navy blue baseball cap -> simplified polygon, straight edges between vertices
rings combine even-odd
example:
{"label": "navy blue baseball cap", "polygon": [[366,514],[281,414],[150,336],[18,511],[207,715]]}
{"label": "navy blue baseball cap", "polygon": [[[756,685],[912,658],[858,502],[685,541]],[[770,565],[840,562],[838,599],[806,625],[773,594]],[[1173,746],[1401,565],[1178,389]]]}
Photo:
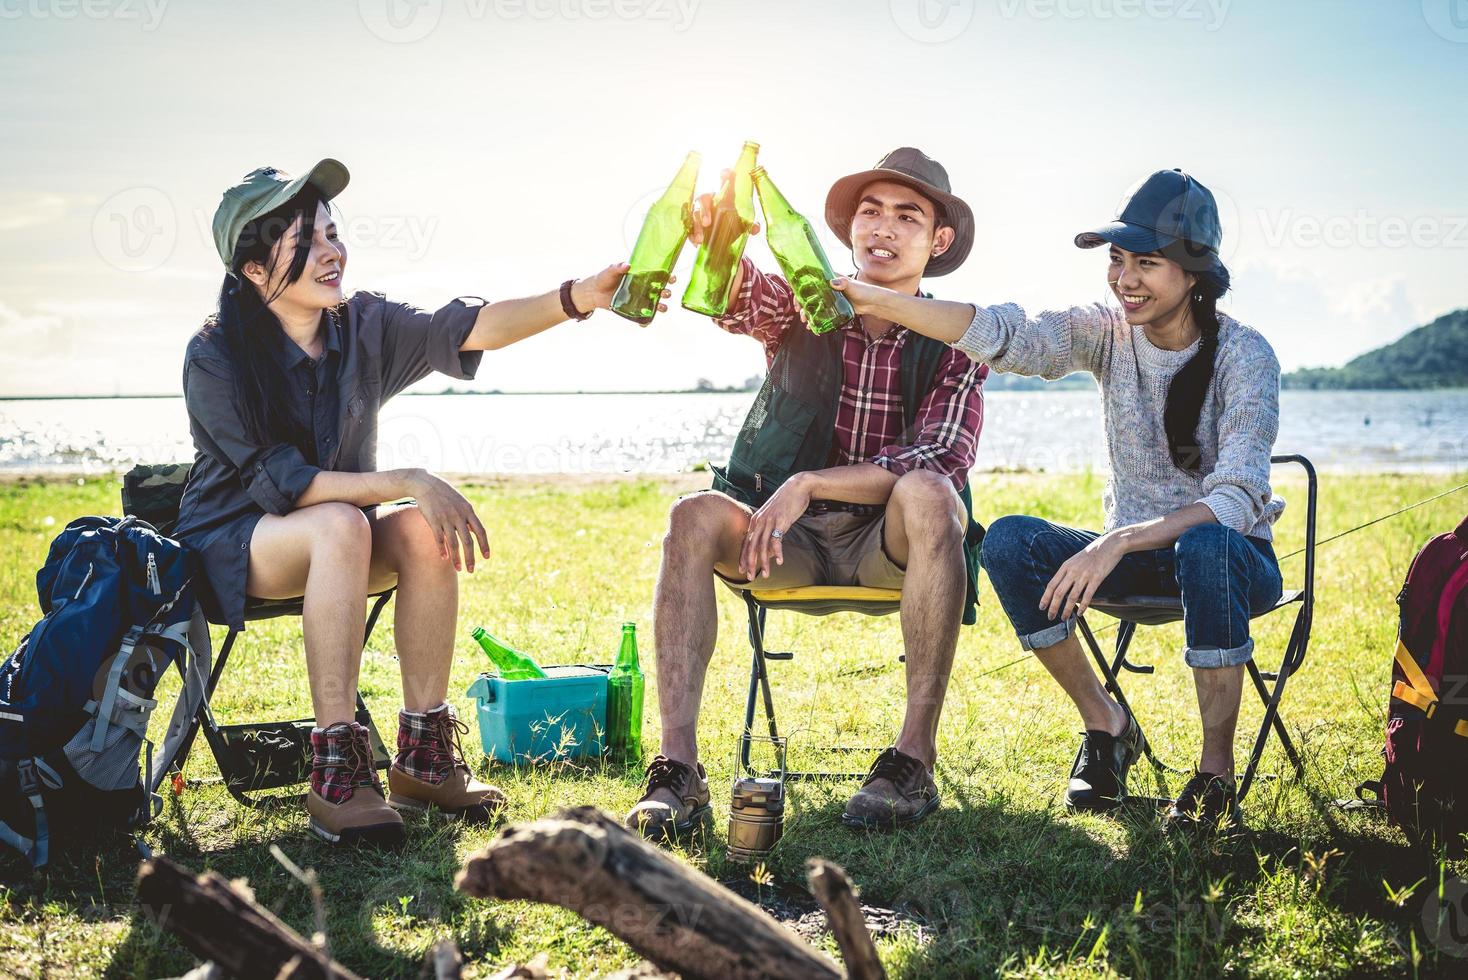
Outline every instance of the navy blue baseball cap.
{"label": "navy blue baseball cap", "polygon": [[1212,193],[1193,177],[1179,169],[1157,171],[1137,183],[1126,194],[1115,219],[1102,227],[1075,236],[1075,244],[1083,249],[1109,244],[1137,253],[1163,252],[1188,269],[1209,269],[1218,263],[1221,234],[1218,206]]}

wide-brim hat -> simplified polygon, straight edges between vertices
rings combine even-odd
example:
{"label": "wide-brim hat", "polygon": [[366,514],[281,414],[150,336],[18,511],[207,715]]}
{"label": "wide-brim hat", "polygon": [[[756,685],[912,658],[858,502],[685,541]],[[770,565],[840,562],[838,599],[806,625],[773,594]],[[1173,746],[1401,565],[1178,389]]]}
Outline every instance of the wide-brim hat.
{"label": "wide-brim hat", "polygon": [[845,246],[852,247],[850,229],[862,189],[877,181],[893,181],[911,187],[940,206],[944,214],[940,224],[955,229],[953,244],[942,254],[929,259],[924,272],[924,276],[940,276],[957,269],[967,257],[972,246],[974,234],[973,211],[965,201],[953,194],[947,172],[940,164],[915,147],[901,147],[888,153],[871,169],[840,178],[832,185],[826,200],[825,219],[829,228]]}
{"label": "wide-brim hat", "polygon": [[1082,249],[1112,244],[1133,253],[1163,252],[1190,271],[1206,271],[1220,264],[1221,228],[1218,206],[1212,192],[1193,177],[1179,169],[1154,172],[1132,186],[1123,198],[1115,218],[1102,226],[1075,236],[1075,244]]}
{"label": "wide-brim hat", "polygon": [[262,167],[252,171],[239,182],[225,191],[213,218],[212,231],[217,251],[226,267],[230,267],[241,232],[250,221],[274,210],[292,199],[308,184],[316,188],[324,201],[333,199],[347,186],[350,176],[346,167],[336,159],[327,158],[320,161],[303,176],[295,177],[274,167]]}

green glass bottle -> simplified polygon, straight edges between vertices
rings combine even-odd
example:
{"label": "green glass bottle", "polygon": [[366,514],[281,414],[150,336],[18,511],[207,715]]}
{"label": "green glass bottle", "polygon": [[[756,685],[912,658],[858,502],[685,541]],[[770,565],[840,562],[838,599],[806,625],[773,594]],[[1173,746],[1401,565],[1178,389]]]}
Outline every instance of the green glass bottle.
{"label": "green glass bottle", "polygon": [[648,211],[629,262],[630,268],[620,282],[611,307],[613,312],[642,325],[650,323],[656,314],[661,295],[691,229],[692,205],[701,158],[699,152],[690,152],[671,185]]}
{"label": "green glass bottle", "polygon": [[531,657],[518,651],[496,638],[481,627],[476,627],[472,632],[472,637],[479,645],[495,666],[502,678],[506,680],[520,680],[542,678],[548,676]]}
{"label": "green glass bottle", "polygon": [[832,288],[829,282],[835,275],[810,222],[792,208],[762,167],[756,167],[753,176],[765,222],[767,241],[807,318],[807,325],[812,333],[821,334],[843,327],[852,322],[856,314],[846,297]]}
{"label": "green glass bottle", "polygon": [[754,218],[752,175],[759,146],[753,142],[746,142],[730,178],[723,183],[716,198],[711,223],[700,246],[682,301],[683,308],[709,316],[723,316],[728,310],[733,276],[742,256]]}
{"label": "green glass bottle", "polygon": [[619,764],[637,762],[641,756],[641,736],[645,677],[639,665],[635,623],[625,622],[622,627],[621,646],[614,665],[608,677],[607,721],[607,747],[610,761]]}

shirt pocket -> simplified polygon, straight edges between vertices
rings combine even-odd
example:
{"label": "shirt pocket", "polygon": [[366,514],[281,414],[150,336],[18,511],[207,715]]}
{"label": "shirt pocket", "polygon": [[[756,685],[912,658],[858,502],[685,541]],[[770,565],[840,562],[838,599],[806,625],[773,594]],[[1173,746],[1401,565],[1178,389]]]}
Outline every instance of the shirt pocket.
{"label": "shirt pocket", "polygon": [[381,381],[375,377],[362,377],[352,391],[344,393],[345,400],[341,414],[338,451],[331,469],[350,472],[367,472],[375,469],[375,463],[378,417],[381,404]]}

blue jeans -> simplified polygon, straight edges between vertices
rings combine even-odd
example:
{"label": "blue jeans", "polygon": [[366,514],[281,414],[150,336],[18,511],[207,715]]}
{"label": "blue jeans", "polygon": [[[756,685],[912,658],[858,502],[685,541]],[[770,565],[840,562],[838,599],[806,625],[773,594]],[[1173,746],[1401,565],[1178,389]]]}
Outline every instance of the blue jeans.
{"label": "blue jeans", "polygon": [[[1254,650],[1249,628],[1250,616],[1269,610],[1282,595],[1282,577],[1271,543],[1216,524],[1204,524],[1186,530],[1173,547],[1126,554],[1097,590],[1097,599],[1131,596],[1179,596],[1183,599],[1187,665],[1197,668],[1234,667],[1250,660]],[[1074,615],[1058,623],[1039,607],[1045,589],[1059,567],[1100,535],[1027,516],[1006,516],[991,524],[983,541],[981,562],[1025,650],[1044,649],[1064,640],[1074,628]]]}

